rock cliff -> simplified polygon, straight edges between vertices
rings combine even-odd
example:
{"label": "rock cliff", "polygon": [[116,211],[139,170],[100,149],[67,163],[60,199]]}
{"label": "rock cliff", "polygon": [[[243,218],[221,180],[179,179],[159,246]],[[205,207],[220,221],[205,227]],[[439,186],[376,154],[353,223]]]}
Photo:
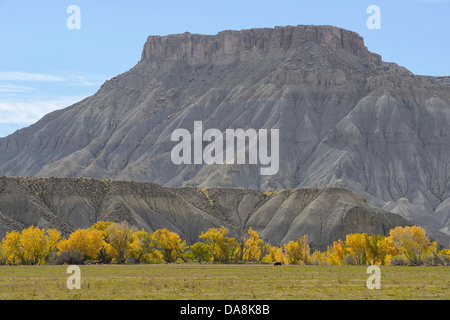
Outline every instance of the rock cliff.
{"label": "rock cliff", "polygon": [[313,41],[323,46],[334,49],[342,49],[371,63],[380,66],[382,62],[379,55],[369,52],[360,36],[354,32],[347,30],[330,26],[299,25],[282,27],[253,29],[237,31],[230,30],[222,31],[215,35],[204,35],[187,33],[164,36],[149,36],[142,52],[142,60],[181,60],[193,63],[210,62],[221,62],[238,60],[249,61],[271,58],[285,57],[289,50],[300,47],[309,41]]}

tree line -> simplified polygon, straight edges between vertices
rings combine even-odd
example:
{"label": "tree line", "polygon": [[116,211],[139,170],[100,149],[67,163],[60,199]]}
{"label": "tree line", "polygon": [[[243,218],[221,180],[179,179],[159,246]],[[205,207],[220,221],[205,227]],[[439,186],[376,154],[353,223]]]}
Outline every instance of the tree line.
{"label": "tree line", "polygon": [[211,228],[199,235],[199,241],[189,246],[179,235],[164,228],[151,232],[133,229],[125,222],[119,223],[98,221],[89,228],[75,230],[66,238],[62,237],[60,231],[53,229],[42,229],[33,225],[20,231],[7,232],[0,245],[0,264],[13,265],[64,264],[105,263],[185,263],[189,262],[206,263],[269,263],[280,262],[284,264],[329,265],[424,265],[450,264],[450,249],[438,250],[436,242],[430,242],[423,228],[416,226],[397,227],[390,230],[389,236],[376,234],[356,233],[346,235],[345,240],[334,241],[324,252],[310,249],[307,235],[303,235],[295,241],[290,241],[280,246],[274,246],[265,242],[255,230],[249,227],[246,238],[237,239],[228,236],[228,229],[224,227]]}

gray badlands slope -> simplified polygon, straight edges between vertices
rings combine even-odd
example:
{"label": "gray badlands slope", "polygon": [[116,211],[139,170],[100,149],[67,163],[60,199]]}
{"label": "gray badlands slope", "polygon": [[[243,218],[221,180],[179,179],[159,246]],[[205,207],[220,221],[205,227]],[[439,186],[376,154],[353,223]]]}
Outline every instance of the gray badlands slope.
{"label": "gray badlands slope", "polygon": [[[383,62],[380,56],[368,51],[361,37],[354,32],[329,26],[292,26],[220,32],[216,35],[183,34],[148,37],[139,63],[130,70],[104,83],[96,94],[65,109],[50,113],[35,124],[0,140],[0,175],[11,176],[108,178],[157,183],[164,186],[177,187],[238,187],[263,190],[315,187],[342,187],[361,194],[373,205],[414,219],[428,228],[450,234],[450,88],[448,78],[418,76],[395,64]],[[171,141],[171,132],[182,127],[192,133],[194,121],[202,121],[204,129],[217,128],[223,132],[227,129],[280,129],[280,166],[277,175],[260,176],[259,165],[174,165],[169,154],[176,143]]]}
{"label": "gray badlands slope", "polygon": [[311,247],[325,250],[327,245],[338,239],[344,239],[346,234],[356,232],[387,234],[392,227],[410,225],[405,219],[396,214],[390,213],[369,205],[362,196],[340,188],[318,189],[294,189],[270,193],[254,190],[231,188],[166,188],[150,183],[146,183],[78,178],[32,178],[0,177],[0,234],[3,238],[6,231],[13,229],[19,230],[32,224],[44,228],[55,228],[62,231],[65,236],[77,228],[87,228],[98,220],[117,221],[127,221],[130,225],[150,231],[163,228],[176,232],[190,243],[196,242],[201,232],[213,227],[226,226],[230,231],[230,235],[240,238],[251,227],[259,232],[264,239],[272,244],[279,245],[308,233]]}

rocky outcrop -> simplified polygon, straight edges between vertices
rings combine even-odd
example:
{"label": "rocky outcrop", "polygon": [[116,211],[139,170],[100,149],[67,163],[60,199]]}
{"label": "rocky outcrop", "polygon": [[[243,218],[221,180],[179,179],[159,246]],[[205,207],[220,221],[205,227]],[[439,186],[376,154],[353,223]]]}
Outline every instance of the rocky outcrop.
{"label": "rocky outcrop", "polygon": [[381,56],[368,51],[362,38],[357,33],[343,29],[330,26],[298,25],[300,26],[290,26],[270,28],[251,29],[238,31],[226,30],[214,35],[204,35],[187,33],[164,36],[149,36],[143,50],[142,60],[179,60],[193,63],[210,62],[223,62],[236,60],[251,61],[264,59],[269,57],[276,58],[286,55],[287,51],[300,47],[309,41],[313,41],[329,48],[346,50],[350,53],[378,66],[382,63]]}

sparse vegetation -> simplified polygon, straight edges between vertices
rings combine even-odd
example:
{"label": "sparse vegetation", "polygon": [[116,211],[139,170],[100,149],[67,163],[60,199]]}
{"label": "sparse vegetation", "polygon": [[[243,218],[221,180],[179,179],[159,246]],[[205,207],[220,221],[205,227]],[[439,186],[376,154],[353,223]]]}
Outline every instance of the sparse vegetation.
{"label": "sparse vegetation", "polygon": [[214,206],[214,202],[212,198],[209,195],[208,191],[206,187],[202,187],[201,189],[200,187],[200,190],[205,196],[208,200],[209,205],[212,207]]}
{"label": "sparse vegetation", "polygon": [[271,190],[263,191],[263,194],[267,197],[269,197],[277,195],[284,192],[291,193],[295,191],[297,189],[279,189],[277,190]]}
{"label": "sparse vegetation", "polygon": [[263,194],[268,197],[276,195],[285,191],[286,190],[275,190],[273,191],[264,191]]}

